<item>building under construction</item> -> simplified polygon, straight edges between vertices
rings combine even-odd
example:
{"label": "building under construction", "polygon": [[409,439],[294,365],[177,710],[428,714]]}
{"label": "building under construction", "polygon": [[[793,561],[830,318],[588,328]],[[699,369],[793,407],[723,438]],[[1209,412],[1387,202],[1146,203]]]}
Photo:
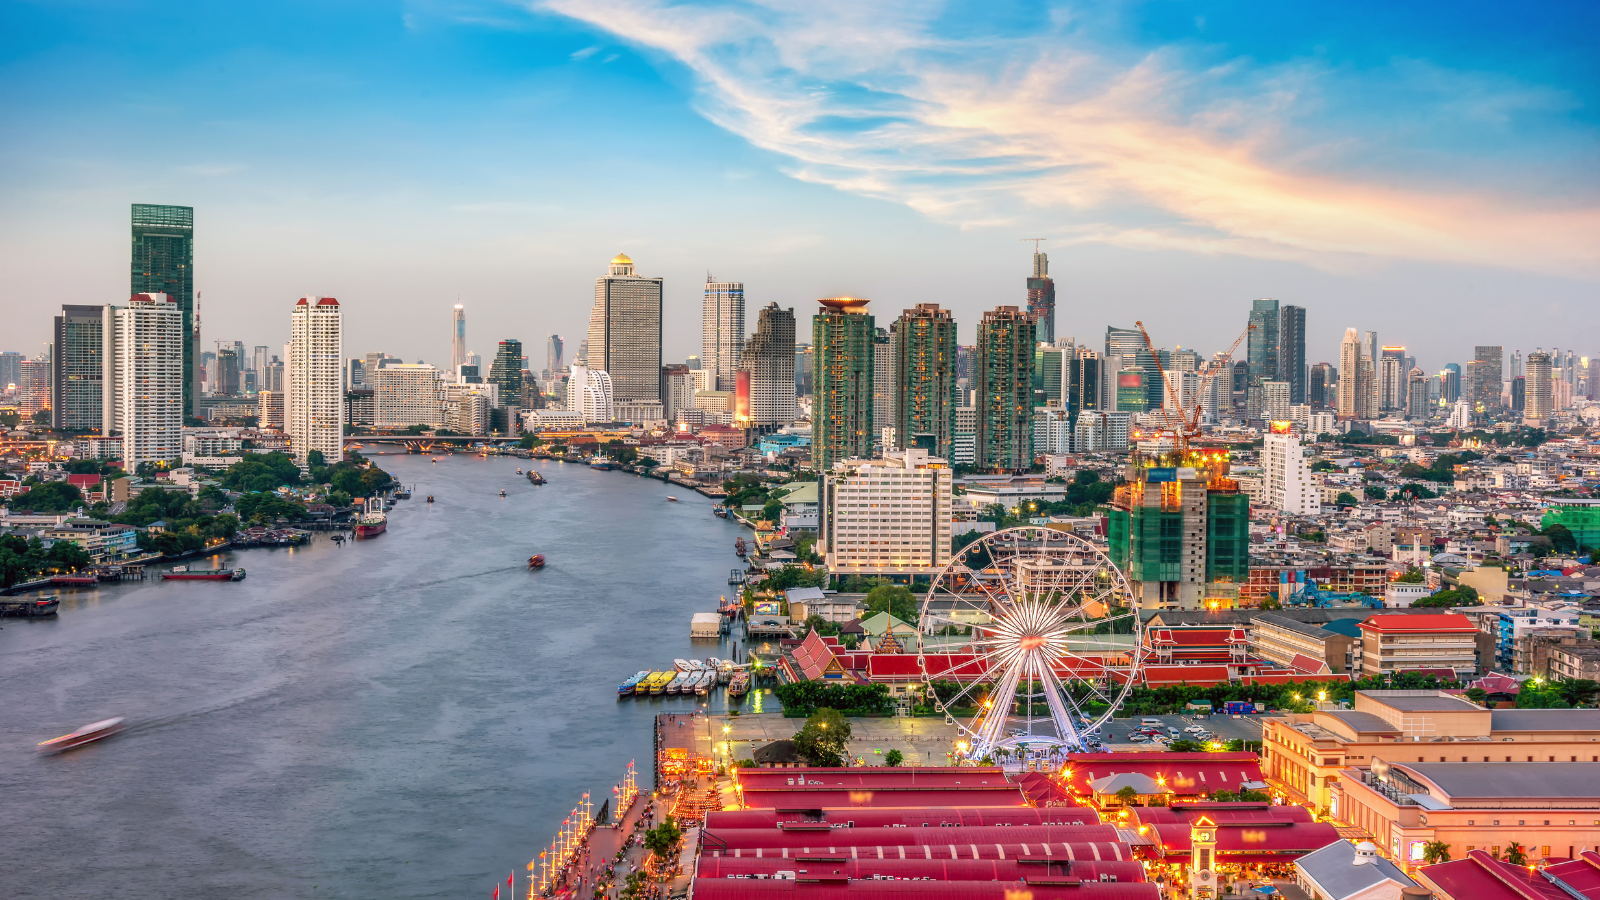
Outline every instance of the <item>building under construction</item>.
{"label": "building under construction", "polygon": [[1229,456],[1225,448],[1195,448],[1151,458],[1135,452],[1115,493],[1109,518],[1109,538],[1111,559],[1126,575],[1139,609],[1197,609],[1235,606],[1240,585],[1249,579],[1249,498],[1228,475]]}

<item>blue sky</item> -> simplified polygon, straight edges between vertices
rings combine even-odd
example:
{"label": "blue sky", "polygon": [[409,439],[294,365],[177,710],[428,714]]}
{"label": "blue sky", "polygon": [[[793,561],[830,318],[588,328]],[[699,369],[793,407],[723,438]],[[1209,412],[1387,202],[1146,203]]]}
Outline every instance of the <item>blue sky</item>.
{"label": "blue sky", "polygon": [[871,298],[882,320],[919,301],[953,307],[967,341],[981,310],[1021,300],[1030,237],[1045,235],[1061,297],[1058,332],[1098,343],[1105,326],[1144,319],[1159,343],[1221,350],[1241,331],[1253,297],[1307,306],[1310,357],[1332,360],[1345,326],[1377,330],[1384,342],[1410,345],[1427,368],[1468,358],[1475,342],[1600,352],[1600,211],[1593,3],[1380,3],[676,3],[585,0],[323,3],[0,3],[1,180],[0,313],[7,348],[38,352],[58,304],[125,300],[128,203],[169,201],[197,207],[197,269],[207,338],[281,345],[295,296],[337,295],[347,310],[346,350],[444,360],[452,304],[468,306],[470,347],[487,356],[501,336],[538,348],[550,331],[578,337],[604,262],[620,249],[667,282],[669,359],[698,351],[698,285],[707,273],[746,282],[752,308],[774,301],[809,316],[816,297],[845,293]]}

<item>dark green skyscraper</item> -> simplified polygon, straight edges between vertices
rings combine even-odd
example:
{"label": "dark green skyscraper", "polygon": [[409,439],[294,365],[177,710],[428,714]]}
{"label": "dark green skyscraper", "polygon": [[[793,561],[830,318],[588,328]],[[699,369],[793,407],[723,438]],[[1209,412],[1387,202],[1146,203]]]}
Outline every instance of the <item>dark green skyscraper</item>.
{"label": "dark green skyscraper", "polygon": [[819,472],[828,471],[835,461],[851,458],[872,458],[874,443],[874,376],[876,327],[866,301],[854,298],[842,297],[819,300],[823,308],[813,319],[812,467]]}
{"label": "dark green skyscraper", "polygon": [[978,327],[974,379],[977,425],[976,464],[978,468],[999,471],[1025,470],[1032,464],[1032,376],[1035,342],[1035,322],[1026,312],[1013,306],[1002,306],[984,314]]}
{"label": "dark green skyscraper", "polygon": [[198,339],[195,327],[195,301],[193,263],[193,207],[146,204],[132,204],[131,296],[143,293],[165,293],[178,303],[182,317],[183,338],[184,414],[191,416],[197,413],[198,381],[197,363]]}
{"label": "dark green skyscraper", "polygon": [[919,304],[913,309],[905,310],[894,324],[894,351],[895,429],[897,449],[916,446],[912,435],[933,434],[936,456],[947,457],[951,449],[951,431],[957,399],[956,368],[957,344],[957,326],[950,311],[940,309],[939,304]]}
{"label": "dark green skyscraper", "polygon": [[522,373],[522,343],[515,339],[506,339],[499,342],[496,356],[491,364],[488,381],[498,385],[498,402],[501,407],[521,405],[523,384]]}

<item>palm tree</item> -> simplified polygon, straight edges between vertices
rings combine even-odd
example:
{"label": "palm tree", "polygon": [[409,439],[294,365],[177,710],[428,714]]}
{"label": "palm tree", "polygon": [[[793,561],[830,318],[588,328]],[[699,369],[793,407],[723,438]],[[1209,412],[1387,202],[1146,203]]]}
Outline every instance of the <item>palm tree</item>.
{"label": "palm tree", "polygon": [[1526,853],[1526,849],[1520,843],[1513,841],[1506,848],[1505,861],[1513,865],[1525,865],[1527,860]]}
{"label": "palm tree", "polygon": [[1433,840],[1425,843],[1423,847],[1424,860],[1426,864],[1431,865],[1450,861],[1450,849],[1449,844],[1438,840]]}

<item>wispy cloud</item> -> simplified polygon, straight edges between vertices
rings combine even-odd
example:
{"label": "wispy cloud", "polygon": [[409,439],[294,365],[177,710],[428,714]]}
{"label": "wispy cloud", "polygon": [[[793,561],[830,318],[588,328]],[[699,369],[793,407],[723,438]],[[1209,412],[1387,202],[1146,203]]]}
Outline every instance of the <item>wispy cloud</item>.
{"label": "wispy cloud", "polygon": [[[1047,224],[1067,239],[1343,265],[1360,256],[1500,265],[1569,276],[1594,277],[1600,212],[1590,199],[1536,197],[1451,183],[1445,172],[1423,186],[1345,174],[1334,161],[1340,147],[1364,136],[1312,134],[1296,117],[1331,75],[1312,64],[1260,67],[1244,62],[1199,67],[1162,48],[1130,57],[1095,45],[1066,13],[1038,34],[1003,37],[952,36],[937,5],[915,1],[864,4],[853,0],[770,1],[696,7],[653,0],[538,0],[537,7],[573,18],[675,59],[697,76],[699,110],[717,124],[787,158],[789,175],[909,206],[934,219],[973,228]],[[1481,118],[1497,119],[1523,108],[1557,106],[1566,101],[1550,92],[1474,78],[1460,102]],[[1426,79],[1449,77],[1430,66]]]}
{"label": "wispy cloud", "polygon": [[570,54],[570,58],[574,61],[579,61],[587,58],[595,54],[602,48],[598,45],[592,45],[578,50]]}

